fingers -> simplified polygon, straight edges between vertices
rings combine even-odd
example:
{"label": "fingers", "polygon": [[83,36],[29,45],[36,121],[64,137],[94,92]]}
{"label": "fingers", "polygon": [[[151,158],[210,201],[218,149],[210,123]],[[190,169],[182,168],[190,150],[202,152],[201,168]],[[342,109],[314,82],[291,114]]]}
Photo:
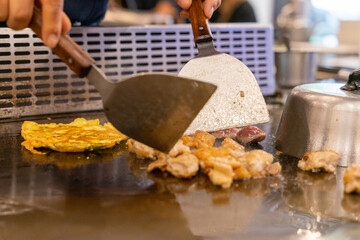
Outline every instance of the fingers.
{"label": "fingers", "polygon": [[6,21],[8,19],[9,11],[9,0],[0,0],[0,7],[1,5],[0,12],[0,21]]}
{"label": "fingers", "polygon": [[176,1],[180,7],[186,10],[188,10],[190,8],[192,1],[193,0],[176,0]]}
{"label": "fingers", "polygon": [[189,15],[189,11],[183,10],[180,12],[180,16],[184,18],[189,18],[190,16]]}
{"label": "fingers", "polygon": [[205,0],[203,3],[204,11],[206,18],[210,19],[214,12],[221,4],[221,0]]}
{"label": "fingers", "polygon": [[[221,4],[221,0],[205,0],[203,3],[204,15],[205,13],[206,18],[210,19],[212,16],[214,12]],[[191,0],[176,0],[176,1],[184,10],[183,9],[180,13],[180,16],[184,18],[189,18],[189,12],[187,11],[190,7],[192,2]]]}
{"label": "fingers", "polygon": [[66,34],[70,31],[71,27],[71,22],[67,15],[63,12],[62,15],[62,19],[61,23],[62,23],[61,33],[65,35]]}
{"label": "fingers", "polygon": [[[41,1],[42,13],[43,22],[42,31],[42,35],[45,46],[46,45],[51,48],[54,48],[57,44],[59,40],[61,32],[63,31],[62,26],[63,20],[66,24],[67,20],[64,20],[63,19],[63,0],[43,0]],[[15,0],[10,0],[13,1]],[[63,29],[66,30],[68,29]]]}
{"label": "fingers", "polygon": [[34,0],[12,0],[8,2],[9,12],[8,10],[7,23],[8,27],[9,27],[15,30],[19,30],[24,28],[28,26],[30,22],[32,17],[34,4]]}
{"label": "fingers", "polygon": [[[61,33],[65,34],[69,31],[71,27],[71,23],[69,19],[63,11],[63,0],[36,0],[36,5],[41,8],[43,21],[42,32],[42,37],[45,44],[51,48],[53,48],[57,45]],[[9,27],[15,30],[19,30],[27,27],[29,24],[32,18],[35,0],[0,0],[0,21],[6,21],[8,26]]]}

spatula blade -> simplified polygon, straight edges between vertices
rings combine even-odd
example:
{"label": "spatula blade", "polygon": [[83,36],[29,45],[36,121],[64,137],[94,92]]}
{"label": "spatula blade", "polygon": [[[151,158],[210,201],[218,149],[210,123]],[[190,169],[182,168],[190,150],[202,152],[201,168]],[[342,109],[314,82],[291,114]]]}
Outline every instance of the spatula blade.
{"label": "spatula blade", "polygon": [[266,104],[258,84],[253,74],[247,66],[237,59],[227,54],[221,54],[211,55],[203,57],[198,57],[191,60],[180,71],[179,76],[192,78],[217,85],[218,89],[201,111],[184,134],[192,134],[197,130],[209,131],[210,132],[230,128],[250,125],[262,123],[269,121],[269,115]]}
{"label": "spatula blade", "polygon": [[133,76],[118,83],[114,83],[112,88],[107,89],[108,93],[103,98],[104,110],[108,119],[119,131],[136,140],[163,152],[168,152],[181,137],[199,112],[210,98],[217,88],[214,84],[206,83],[186,78],[179,77],[167,74],[151,74],[147,73]]}

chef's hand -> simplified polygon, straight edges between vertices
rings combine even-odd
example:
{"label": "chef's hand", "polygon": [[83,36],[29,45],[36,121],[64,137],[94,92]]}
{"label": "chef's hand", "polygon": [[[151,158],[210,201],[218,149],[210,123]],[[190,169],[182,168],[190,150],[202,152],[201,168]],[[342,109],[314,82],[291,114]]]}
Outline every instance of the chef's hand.
{"label": "chef's hand", "polygon": [[[203,3],[204,12],[207,19],[211,18],[212,15],[215,10],[220,6],[221,2],[221,0],[204,0]],[[189,13],[188,11],[191,5],[192,1],[193,0],[176,0],[176,1],[183,9],[180,14],[181,16],[185,18],[189,18]]]}
{"label": "chef's hand", "polygon": [[63,0],[0,0],[0,21],[7,21],[7,26],[15,30],[20,30],[25,28],[29,25],[32,18],[34,5],[38,6],[41,10],[43,20],[42,33],[44,44],[53,49],[57,45],[61,33],[67,33],[71,27],[71,23],[69,19],[63,11]]}

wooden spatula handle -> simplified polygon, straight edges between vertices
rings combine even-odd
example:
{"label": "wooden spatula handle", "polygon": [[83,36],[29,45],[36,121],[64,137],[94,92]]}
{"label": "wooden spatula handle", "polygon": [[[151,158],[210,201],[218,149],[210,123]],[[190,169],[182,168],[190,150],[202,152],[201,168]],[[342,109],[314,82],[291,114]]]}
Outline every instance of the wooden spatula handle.
{"label": "wooden spatula handle", "polygon": [[211,33],[209,29],[207,20],[204,14],[204,13],[202,5],[202,0],[192,0],[192,4],[189,11],[190,17],[195,43],[210,41],[213,39]]}
{"label": "wooden spatula handle", "polygon": [[[70,37],[65,35],[61,35],[58,43],[56,47],[51,50],[62,60],[62,61],[68,65],[71,70],[75,72],[77,76],[81,77],[85,77],[90,69],[91,65],[95,60],[77,44]],[[32,20],[29,26],[41,40],[42,38],[42,30],[41,32],[42,24],[42,18],[40,9],[35,6]]]}

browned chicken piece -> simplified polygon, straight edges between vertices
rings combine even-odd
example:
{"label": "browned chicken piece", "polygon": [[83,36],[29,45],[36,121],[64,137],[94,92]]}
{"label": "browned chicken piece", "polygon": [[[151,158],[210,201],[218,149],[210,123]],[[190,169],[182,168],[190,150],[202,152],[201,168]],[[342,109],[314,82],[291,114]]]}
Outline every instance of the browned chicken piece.
{"label": "browned chicken piece", "polygon": [[245,153],[245,155],[247,163],[247,168],[250,173],[253,177],[263,177],[267,175],[267,173],[266,169],[273,161],[273,156],[270,154],[262,150],[253,150]]}
{"label": "browned chicken piece", "polygon": [[245,147],[233,140],[234,139],[229,138],[225,138],[222,143],[222,147],[227,148],[231,150],[231,153],[230,153],[233,157],[237,159],[237,158],[242,157],[242,156],[245,152]]}
{"label": "browned chicken piece", "polygon": [[193,137],[192,137],[188,135],[185,135],[181,137],[181,141],[182,140],[184,145],[189,146],[187,147],[192,148],[194,147],[193,144]]}
{"label": "browned chicken piece", "polygon": [[235,179],[242,179],[255,178],[264,177],[270,175],[279,175],[281,171],[281,165],[278,163],[273,163],[273,156],[270,154],[262,150],[253,150],[243,154],[243,156],[237,160],[243,163],[241,167],[234,169]]}
{"label": "browned chicken piece", "polygon": [[185,153],[177,157],[173,158],[169,158],[167,161],[167,165],[166,170],[176,177],[187,178],[189,178],[197,174],[197,173],[199,169],[199,161],[197,157],[190,153]]}
{"label": "browned chicken piece", "polygon": [[158,159],[148,165],[147,171],[150,172],[156,169],[160,169],[161,171],[165,171],[167,166],[168,155],[164,154],[162,154],[158,156]]}
{"label": "browned chicken piece", "polygon": [[234,178],[237,179],[247,179],[251,178],[251,174],[250,173],[247,169],[246,167],[241,167],[234,169],[234,174],[235,174]]}
{"label": "browned chicken piece", "polygon": [[189,136],[183,136],[181,139],[185,145],[189,147],[191,150],[195,151],[198,149],[204,148],[211,147],[214,145],[216,138],[207,132],[198,130],[199,131],[196,131],[193,137]]}
{"label": "browned chicken piece", "polygon": [[224,188],[229,188],[233,182],[234,174],[232,167],[224,163],[216,162],[213,167],[208,173],[208,175],[212,183],[216,184],[214,185],[219,185]]}
{"label": "browned chicken piece", "polygon": [[130,153],[135,153],[137,157],[142,159],[145,158],[156,159],[157,156],[160,152],[146,145],[134,140],[135,139],[129,139],[126,144]]}
{"label": "browned chicken piece", "polygon": [[244,153],[245,151],[245,147],[240,144],[232,139],[230,138],[225,138],[222,143],[222,147],[226,147],[231,149],[233,150],[240,151]]}
{"label": "browned chicken piece", "polygon": [[200,165],[205,172],[207,168],[213,168],[216,163],[222,163],[228,165],[234,169],[237,168],[242,167],[242,166],[241,162],[238,161],[234,158],[217,158],[211,157],[213,158],[210,158],[205,161],[200,161]]}
{"label": "browned chicken piece", "polygon": [[199,141],[202,143],[197,146],[196,144],[195,142],[195,147],[199,148],[203,146],[208,147],[212,147],[214,145],[216,138],[209,133],[207,132],[198,130],[198,131],[195,132],[194,137],[194,141],[198,140]]}
{"label": "browned chicken piece", "polygon": [[323,151],[318,151],[305,153],[304,157],[298,162],[298,167],[303,170],[306,171],[323,169],[328,172],[334,173],[339,159],[338,153],[334,151],[330,150],[325,150]]}
{"label": "browned chicken piece", "polygon": [[231,152],[229,148],[225,148],[221,147],[222,148],[211,147],[207,147],[209,148],[202,148],[196,151],[195,154],[200,160],[205,161],[209,160],[211,158],[231,158],[230,152]]}
{"label": "browned chicken piece", "polygon": [[344,186],[344,191],[347,193],[351,193],[355,192],[359,194],[360,194],[360,166],[351,166],[347,168],[343,178]]}
{"label": "browned chicken piece", "polygon": [[232,154],[233,150],[223,147],[215,148],[217,147],[211,147],[207,148],[203,148],[196,151],[195,154],[200,160],[200,165],[202,169],[206,172],[208,171],[207,168],[213,168],[214,164],[218,162],[226,164],[232,167],[233,168],[240,167],[241,163],[234,158]]}
{"label": "browned chicken piece", "polygon": [[267,169],[268,174],[271,175],[275,176],[280,174],[281,172],[282,167],[281,166],[279,162],[275,162],[277,163],[272,163],[271,165],[267,166],[266,171]]}
{"label": "browned chicken piece", "polygon": [[189,147],[185,145],[184,146],[183,140],[180,139],[171,150],[169,153],[169,156],[172,157],[177,157],[179,155],[186,153],[191,153],[191,151]]}

